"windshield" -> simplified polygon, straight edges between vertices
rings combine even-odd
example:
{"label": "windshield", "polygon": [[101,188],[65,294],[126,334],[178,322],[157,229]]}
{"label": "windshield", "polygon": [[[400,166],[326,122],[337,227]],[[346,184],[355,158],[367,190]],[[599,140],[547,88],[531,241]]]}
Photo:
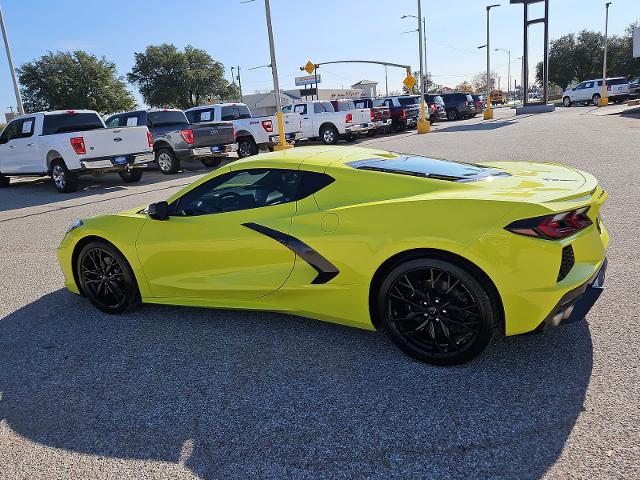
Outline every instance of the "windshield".
{"label": "windshield", "polygon": [[181,111],[158,111],[154,112],[149,112],[147,115],[147,120],[150,126],[158,127],[167,126],[177,125],[181,125],[189,123],[185,114]]}
{"label": "windshield", "polygon": [[43,135],[83,131],[105,128],[104,124],[97,113],[80,113],[70,112],[61,114],[45,115],[43,126]]}
{"label": "windshield", "polygon": [[418,156],[399,156],[391,159],[376,158],[351,162],[347,165],[360,170],[368,170],[421,177],[460,182],[480,180],[492,176],[508,176],[509,174],[501,170],[477,165]]}

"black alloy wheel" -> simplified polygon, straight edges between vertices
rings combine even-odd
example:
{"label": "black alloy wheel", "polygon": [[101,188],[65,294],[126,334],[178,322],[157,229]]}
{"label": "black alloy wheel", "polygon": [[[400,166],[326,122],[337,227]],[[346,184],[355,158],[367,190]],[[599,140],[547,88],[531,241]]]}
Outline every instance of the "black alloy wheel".
{"label": "black alloy wheel", "polygon": [[446,112],[447,114],[447,119],[451,121],[456,120],[458,117],[458,113],[456,109],[451,109]]}
{"label": "black alloy wheel", "polygon": [[259,151],[257,146],[252,138],[246,137],[242,137],[237,140],[237,154],[239,158],[245,158],[249,156],[256,155]]}
{"label": "black alloy wheel", "polygon": [[488,293],[475,277],[455,264],[444,260],[423,258],[407,261],[394,268],[382,283],[378,296],[377,313],[382,319],[386,332],[394,343],[408,355],[421,361],[436,365],[454,365],[468,362],[480,354],[492,339],[497,321],[497,311]]}
{"label": "black alloy wheel", "polygon": [[140,304],[140,295],[134,275],[125,257],[113,246],[105,242],[92,242],[83,247],[77,259],[76,270],[80,288],[83,293],[95,307],[104,312],[112,314],[121,313]]}
{"label": "black alloy wheel", "polygon": [[133,183],[138,181],[142,178],[143,174],[143,168],[132,168],[130,169],[126,169],[119,172],[121,179],[126,183]]}

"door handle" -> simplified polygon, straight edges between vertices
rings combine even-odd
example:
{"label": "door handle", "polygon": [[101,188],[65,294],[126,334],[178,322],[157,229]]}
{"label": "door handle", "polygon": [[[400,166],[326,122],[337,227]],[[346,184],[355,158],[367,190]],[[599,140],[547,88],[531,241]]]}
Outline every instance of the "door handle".
{"label": "door handle", "polygon": [[31,147],[35,144],[31,143],[28,143],[27,146],[29,147]]}
{"label": "door handle", "polygon": [[15,148],[15,145],[9,145],[9,148]]}

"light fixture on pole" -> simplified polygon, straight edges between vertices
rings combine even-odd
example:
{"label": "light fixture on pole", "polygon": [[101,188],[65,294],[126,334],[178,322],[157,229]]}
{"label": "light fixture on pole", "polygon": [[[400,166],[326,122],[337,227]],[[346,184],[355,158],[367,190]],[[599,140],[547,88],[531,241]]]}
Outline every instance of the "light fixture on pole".
{"label": "light fixture on pole", "polygon": [[[427,48],[426,25],[426,19],[423,15],[422,20],[423,32],[422,37],[423,35],[423,47],[424,69],[424,73],[425,91],[428,91],[428,78],[429,72],[428,74],[427,57]],[[412,18],[418,19],[418,17],[414,15],[410,14],[401,15],[401,19]],[[408,33],[417,32],[420,30],[416,29],[408,32],[400,32],[403,33]]]}
{"label": "light fixture on pole", "polygon": [[497,48],[495,48],[494,51],[502,51],[507,53],[508,55],[508,81],[507,98],[507,102],[509,97],[511,85],[511,69],[510,71],[511,65],[511,51],[507,49]]}
{"label": "light fixture on pole", "polygon": [[[490,10],[495,7],[499,7],[501,4],[494,4],[492,5],[486,6],[487,24],[486,37],[486,45],[484,46],[487,50],[487,103],[483,116],[484,119],[487,120],[493,119],[493,111],[491,108],[491,99],[490,95],[491,91],[491,81],[490,58]],[[483,48],[482,46],[477,48]]]}
{"label": "light fixture on pole", "polygon": [[607,2],[605,5],[605,25],[604,48],[603,67],[603,71],[602,86],[601,95],[598,102],[598,106],[601,107],[607,106],[609,102],[608,102],[606,82],[607,68],[608,32],[608,15],[609,7],[612,2]]}
{"label": "light fixture on pole", "polygon": [[19,115],[24,115],[25,113],[22,101],[14,66],[7,33],[4,21],[4,18],[1,6],[0,9],[0,27],[2,31],[5,46],[6,50],[7,58],[11,76],[13,83],[15,95],[16,96],[17,108]]}
{"label": "light fixture on pole", "polygon": [[524,102],[524,56],[522,56],[515,59],[521,61],[521,80],[520,78],[521,84],[520,83],[521,100]]}
{"label": "light fixture on pole", "polygon": [[[269,40],[270,56],[271,61],[270,65],[272,72],[276,110],[278,125],[279,144],[273,146],[275,151],[284,150],[294,147],[288,143],[286,141],[280,94],[278,75],[276,62],[274,42],[271,18],[270,5],[269,0],[265,0],[265,12],[268,35]],[[255,0],[246,0],[239,3],[250,3]]]}

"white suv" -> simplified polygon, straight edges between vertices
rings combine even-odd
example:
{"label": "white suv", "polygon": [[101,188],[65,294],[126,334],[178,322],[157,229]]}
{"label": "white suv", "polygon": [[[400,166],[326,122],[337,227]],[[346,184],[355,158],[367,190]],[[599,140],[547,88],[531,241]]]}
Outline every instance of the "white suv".
{"label": "white suv", "polygon": [[[602,84],[602,79],[595,79],[593,80],[584,81],[572,88],[568,88],[563,94],[563,103],[565,107],[569,107],[574,103],[592,103],[597,106],[601,96]],[[612,102],[616,103],[624,101],[628,98],[629,86],[629,81],[623,77],[615,77],[606,79],[607,96]]]}

